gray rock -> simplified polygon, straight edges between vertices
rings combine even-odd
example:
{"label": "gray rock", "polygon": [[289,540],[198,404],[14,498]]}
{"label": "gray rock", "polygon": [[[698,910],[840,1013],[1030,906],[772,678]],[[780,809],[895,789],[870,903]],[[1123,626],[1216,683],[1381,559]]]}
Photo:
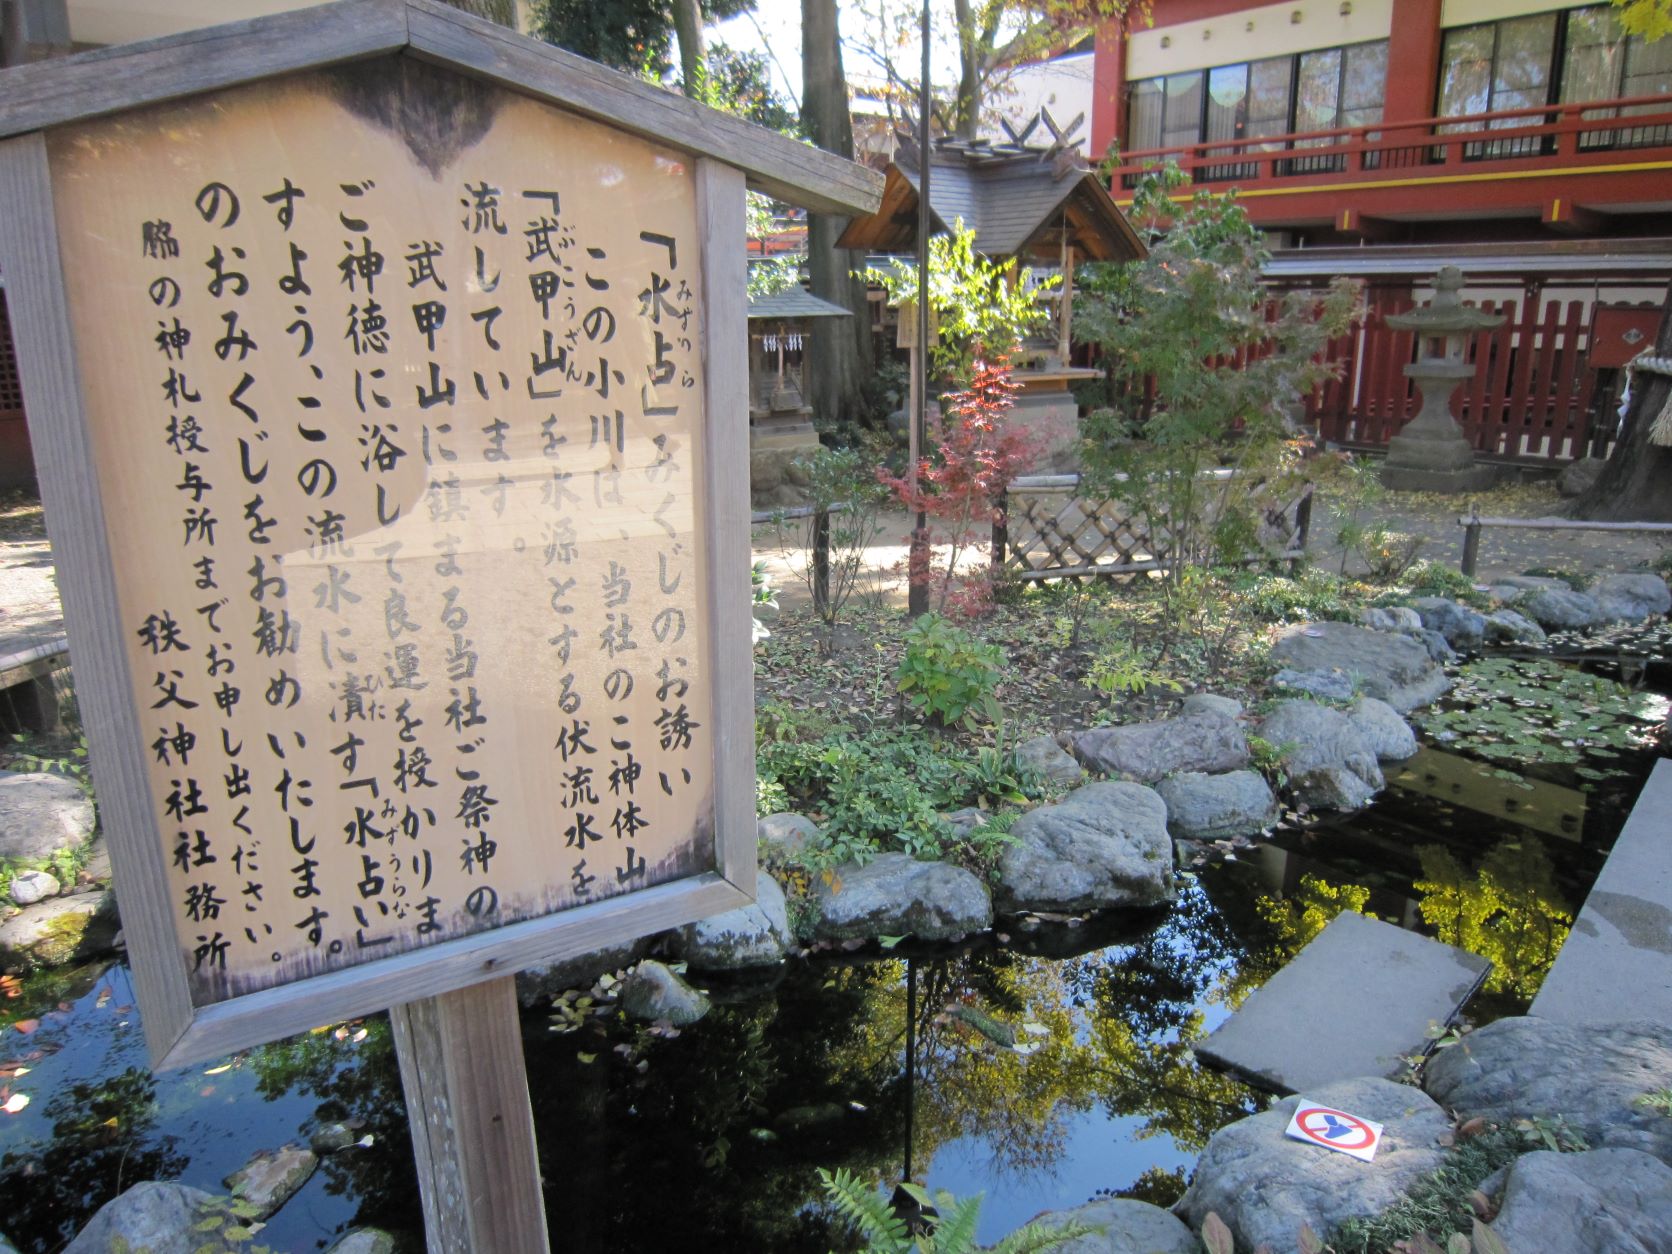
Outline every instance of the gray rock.
{"label": "gray rock", "polygon": [[311,1177],[318,1165],[318,1157],[313,1151],[298,1144],[288,1144],[275,1150],[257,1152],[240,1170],[225,1178],[224,1183],[235,1199],[243,1200],[259,1210],[259,1219],[266,1219],[279,1210]]}
{"label": "gray rock", "polygon": [[221,1240],[191,1231],[206,1207],[218,1199],[203,1191],[174,1183],[153,1181],[138,1183],[103,1205],[62,1254],[106,1254],[124,1248],[149,1254],[191,1254],[204,1249],[216,1254],[232,1249]]}
{"label": "gray rock", "polygon": [[1418,1090],[1377,1077],[1327,1083],[1301,1097],[1384,1124],[1383,1141],[1371,1163],[1287,1138],[1284,1132],[1300,1097],[1284,1098],[1262,1113],[1237,1121],[1215,1133],[1199,1160],[1191,1186],[1174,1209],[1198,1230],[1209,1212],[1216,1212],[1231,1230],[1239,1250],[1252,1250],[1265,1242],[1275,1251],[1294,1250],[1303,1223],[1322,1238],[1346,1219],[1376,1215],[1401,1197],[1416,1180],[1441,1165],[1445,1155],[1438,1143],[1452,1128],[1444,1112]]}
{"label": "gray rock", "polygon": [[817,840],[819,833],[817,825],[804,816],[791,812],[783,812],[764,817],[758,821],[758,833],[763,859],[776,866],[799,860],[810,844]]}
{"label": "gray rock", "polygon": [[699,970],[738,970],[774,965],[783,959],[792,939],[787,919],[784,894],[776,879],[763,871],[757,874],[757,899],[755,903],[703,919],[679,929],[675,934],[675,950],[693,968]]}
{"label": "gray rock", "polygon": [[1433,630],[1423,629],[1410,634],[1421,643],[1432,661],[1442,665],[1456,657],[1456,652],[1442,634]]}
{"label": "gray rock", "polygon": [[1379,762],[1402,761],[1415,755],[1419,747],[1415,734],[1409,725],[1391,706],[1374,698],[1360,699],[1348,713],[1349,719],[1362,735]]}
{"label": "gray rock", "polygon": [[0,1254],[20,1254],[14,1245],[2,1234],[0,1234]]}
{"label": "gray rock", "polygon": [[1564,467],[1557,479],[1558,492],[1564,497],[1570,498],[1581,495],[1593,486],[1606,464],[1605,459],[1587,457],[1576,460]]}
{"label": "gray rock", "polygon": [[1155,790],[1165,803],[1169,831],[1175,838],[1209,840],[1256,834],[1276,824],[1281,810],[1265,778],[1256,771],[1245,770],[1216,775],[1185,773],[1157,782]]}
{"label": "gray rock", "polygon": [[43,871],[21,871],[14,874],[10,886],[10,897],[17,906],[27,906],[58,895],[61,890],[60,882],[50,873]]}
{"label": "gray rock", "polygon": [[1553,576],[1511,575],[1497,577],[1493,591],[1500,587],[1522,593],[1546,589],[1571,590],[1571,586],[1567,581]]}
{"label": "gray rock", "polygon": [[701,992],[693,988],[671,969],[660,962],[645,959],[617,987],[618,1004],[628,1015],[646,1022],[666,1022],[675,1027],[686,1026],[703,1018],[710,1009],[709,999]]}
{"label": "gray rock", "polygon": [[1068,795],[1060,804],[1040,807],[1024,815],[1011,829],[1015,842],[1001,854],[996,895],[1000,909],[1009,912],[1028,910],[1069,913],[1116,906],[1147,906],[1172,899],[1173,860],[1166,805],[1154,790],[1124,781],[1089,784]]}
{"label": "gray rock", "polygon": [[1059,1254],[1197,1254],[1200,1247],[1194,1235],[1184,1223],[1169,1211],[1139,1200],[1120,1198],[1097,1200],[1073,1209],[1045,1213],[1032,1222],[1048,1228],[1057,1228],[1074,1222],[1103,1230],[1053,1247]]}
{"label": "gray rock", "polygon": [[1540,588],[1529,592],[1515,603],[1518,609],[1548,631],[1581,628],[1596,625],[1602,621],[1602,613],[1594,598],[1564,586]]}
{"label": "gray rock", "polygon": [[1298,671],[1286,667],[1272,677],[1272,685],[1305,693],[1321,700],[1350,701],[1354,698],[1354,686],[1353,677],[1338,671]]}
{"label": "gray rock", "polygon": [[22,909],[19,913],[0,923],[0,966],[48,967],[89,960],[113,951],[121,925],[114,898],[108,891],[47,899]]}
{"label": "gray rock", "polygon": [[1359,612],[1359,624],[1374,630],[1389,632],[1402,632],[1420,630],[1423,625],[1421,616],[1416,610],[1401,606],[1387,607],[1366,607]]}
{"label": "gray rock", "polygon": [[1646,571],[1605,575],[1590,588],[1589,593],[1596,601],[1602,617],[1607,621],[1620,620],[1634,621],[1666,614],[1672,607],[1672,593],[1660,577]]}
{"label": "gray rock", "polygon": [[1454,650],[1471,650],[1480,647],[1485,629],[1485,617],[1475,610],[1444,597],[1420,597],[1412,600],[1411,607],[1420,614],[1422,629],[1439,632]]}
{"label": "gray rock", "polygon": [[516,984],[519,1003],[526,1008],[543,1007],[560,993],[573,988],[589,987],[602,975],[631,967],[648,949],[649,937],[644,937],[563,959],[545,966],[532,968],[516,973]]}
{"label": "gray rock", "polygon": [[1188,695],[1181,704],[1181,711],[1184,715],[1207,714],[1229,719],[1240,718],[1244,712],[1244,706],[1240,701],[1227,697],[1204,692]]}
{"label": "gray rock", "polygon": [[1490,1227],[1510,1251],[1582,1251],[1586,1254],[1672,1254],[1672,1169],[1650,1155],[1630,1149],[1613,1148],[1577,1153],[1538,1151],[1524,1155],[1509,1166],[1501,1210]]}
{"label": "gray rock", "polygon": [[1179,771],[1217,772],[1238,769],[1249,764],[1249,754],[1243,729],[1233,720],[1210,714],[1195,714],[1179,718],[1117,727],[1095,728],[1075,734],[1074,753],[1088,769],[1111,775],[1123,775],[1147,784]]}
{"label": "gray rock", "polygon": [[1347,714],[1309,701],[1295,700],[1280,703],[1261,724],[1260,735],[1279,750],[1291,790],[1297,799],[1314,808],[1350,810],[1365,806],[1385,782],[1372,744]]}
{"label": "gray rock", "polygon": [[94,804],[77,783],[61,775],[46,773],[23,773],[0,776],[0,860],[19,862],[43,861],[62,848],[79,848],[91,837],[95,823]]}
{"label": "gray rock", "polygon": [[1542,645],[1546,640],[1546,632],[1532,621],[1513,609],[1503,608],[1486,615],[1484,641],[1488,644],[1502,644],[1519,643]]}
{"label": "gray rock", "polygon": [[111,863],[107,843],[101,835],[97,835],[87,850],[85,862],[78,878],[82,883],[108,888],[112,879]]}
{"label": "gray rock", "polygon": [[956,839],[964,839],[987,824],[992,817],[990,813],[977,807],[965,807],[959,810],[941,814],[939,817]]}
{"label": "gray rock", "polygon": [[1024,742],[1016,748],[1015,757],[1018,766],[1036,773],[1047,780],[1072,785],[1080,783],[1084,777],[1084,771],[1074,757],[1065,751],[1053,735],[1043,735]]}
{"label": "gray rock", "polygon": [[992,920],[992,904],[985,885],[969,871],[946,863],[917,861],[902,853],[887,853],[862,867],[850,864],[838,868],[833,877],[814,886],[819,914],[814,935],[825,940],[869,939],[884,936],[914,936],[922,940],[948,940],[988,929]]}
{"label": "gray rock", "polygon": [[1463,1119],[1478,1116],[1506,1125],[1520,1119],[1561,1117],[1593,1147],[1621,1147],[1643,1150],[1672,1165],[1672,1119],[1636,1104],[1642,1094],[1672,1085],[1672,1025],[1649,1023],[1592,1024],[1576,1028],[1531,1016],[1500,1019],[1468,1035],[1462,1044],[1439,1052],[1425,1067],[1424,1088]]}
{"label": "gray rock", "polygon": [[1432,702],[1447,690],[1450,680],[1437,666],[1422,643],[1405,635],[1381,632],[1344,623],[1325,622],[1295,625],[1282,630],[1271,652],[1275,662],[1299,671],[1340,671],[1356,677],[1363,693],[1385,701],[1403,714]]}
{"label": "gray rock", "polygon": [[318,1127],[310,1134],[309,1147],[316,1155],[326,1155],[339,1152],[348,1148],[358,1140],[355,1130],[345,1123],[339,1122],[331,1122]]}
{"label": "gray rock", "polygon": [[330,1247],[326,1254],[395,1254],[397,1247],[393,1237],[387,1233],[377,1229],[364,1228],[351,1231]]}

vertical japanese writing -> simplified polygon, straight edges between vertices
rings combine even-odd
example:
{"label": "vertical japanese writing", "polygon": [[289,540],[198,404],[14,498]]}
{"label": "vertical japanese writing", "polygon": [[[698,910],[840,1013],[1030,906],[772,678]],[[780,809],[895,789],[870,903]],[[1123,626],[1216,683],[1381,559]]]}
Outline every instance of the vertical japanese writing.
{"label": "vertical japanese writing", "polygon": [[[675,158],[584,121],[504,96],[486,133],[437,172],[318,85],[244,88],[215,103],[161,107],[155,139],[100,146],[67,136],[58,153],[66,171],[99,152],[94,178],[64,183],[73,248],[65,250],[79,336],[110,345],[86,371],[102,485],[120,529],[121,598],[183,954],[203,1002],[629,892],[700,868],[712,835],[712,719],[705,677],[707,561],[694,485],[702,457],[699,277],[692,177]],[[286,132],[319,140],[277,147],[247,142],[282,116]],[[188,154],[157,155],[179,134],[193,137]]]}

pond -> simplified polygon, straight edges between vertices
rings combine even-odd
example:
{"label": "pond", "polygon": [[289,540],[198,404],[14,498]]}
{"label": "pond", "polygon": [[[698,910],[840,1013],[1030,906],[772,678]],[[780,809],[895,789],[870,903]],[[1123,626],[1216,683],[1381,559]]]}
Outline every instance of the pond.
{"label": "pond", "polygon": [[[1527,714],[1581,749],[1520,777],[1480,747],[1507,734],[1437,712],[1428,744],[1369,809],[1354,816],[1293,816],[1268,841],[1196,851],[1171,910],[1081,920],[1023,919],[960,949],[834,949],[790,961],[771,981],[709,981],[716,1010],[684,1033],[625,1023],[612,1014],[528,1014],[523,1022],[551,1224],[564,1249],[584,1252],[679,1248],[823,1251],[854,1246],[822,1201],[818,1167],[897,1180],[907,1164],[933,1187],[984,1195],[980,1239],[990,1242],[1043,1210],[1075,1206],[1102,1192],[1171,1203],[1212,1132],[1267,1100],[1239,1081],[1197,1065],[1189,1049],[1344,906],[1462,941],[1500,963],[1492,983],[1470,1009],[1477,1020],[1523,1011],[1652,763],[1652,755],[1566,726],[1555,699]],[[0,1090],[31,1099],[0,1122],[0,1228],[24,1251],[55,1251],[101,1203],[138,1179],[173,1178],[213,1191],[254,1152],[301,1138],[325,1122],[349,1121],[362,1143],[334,1155],[256,1239],[274,1250],[319,1250],[356,1223],[388,1228],[420,1250],[415,1186],[390,1037],[382,1017],[331,1028],[190,1071],[150,1077],[125,967],[49,973],[7,988],[0,1010]]]}

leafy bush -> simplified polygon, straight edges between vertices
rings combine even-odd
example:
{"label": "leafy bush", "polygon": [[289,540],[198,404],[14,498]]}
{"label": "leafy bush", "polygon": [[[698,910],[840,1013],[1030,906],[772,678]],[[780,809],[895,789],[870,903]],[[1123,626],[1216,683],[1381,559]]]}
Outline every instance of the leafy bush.
{"label": "leafy bush", "polygon": [[1237,605],[1247,613],[1262,620],[1276,622],[1332,620],[1345,622],[1353,617],[1354,607],[1343,598],[1341,581],[1324,572],[1307,569],[1294,576],[1265,574],[1246,578],[1234,586]]}
{"label": "leafy bush", "polygon": [[1102,1230],[1076,1223],[1045,1227],[1033,1222],[1007,1236],[993,1247],[978,1246],[976,1238],[982,1194],[959,1200],[943,1189],[932,1194],[909,1180],[899,1186],[918,1208],[919,1218],[915,1228],[869,1185],[843,1168],[831,1173],[821,1168],[818,1173],[834,1209],[855,1228],[865,1243],[865,1254],[972,1254],[989,1247],[992,1254],[1022,1254],[1053,1249]]}
{"label": "leafy bush", "polygon": [[1484,598],[1475,591],[1473,578],[1439,562],[1424,560],[1412,566],[1403,582],[1412,594],[1442,596],[1466,603],[1484,604]]}
{"label": "leafy bush", "polygon": [[974,724],[979,714],[996,723],[1002,712],[994,695],[1006,657],[1001,647],[980,642],[974,635],[933,613],[919,618],[905,634],[905,650],[896,672],[897,690],[919,714],[937,725]]}
{"label": "leafy bush", "polygon": [[814,859],[822,863],[865,862],[882,852],[902,851],[922,859],[950,858],[983,867],[1006,837],[1007,825],[993,832],[990,825],[957,843],[940,817],[941,812],[975,804],[994,808],[1006,802],[1021,802],[1039,796],[1043,786],[1037,776],[1019,770],[1004,746],[981,750],[974,759],[953,755],[920,734],[909,731],[884,731],[857,737],[839,732],[815,742],[767,741],[757,750],[757,776],[763,796],[770,792],[778,809],[795,808],[821,818],[822,844]]}

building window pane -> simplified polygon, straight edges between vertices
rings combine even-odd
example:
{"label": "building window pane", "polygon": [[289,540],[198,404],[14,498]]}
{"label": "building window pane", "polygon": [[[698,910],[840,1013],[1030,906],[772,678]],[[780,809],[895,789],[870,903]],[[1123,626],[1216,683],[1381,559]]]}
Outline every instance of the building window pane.
{"label": "building window pane", "polygon": [[1625,55],[1625,39],[1611,8],[1606,6],[1572,11],[1569,15],[1560,98],[1564,103],[1612,99],[1618,94]]}
{"label": "building window pane", "polygon": [[1247,138],[1281,135],[1289,132],[1293,61],[1291,57],[1280,57],[1254,63],[1249,67],[1249,78],[1247,120],[1244,133]]}
{"label": "building window pane", "polygon": [[1162,147],[1191,146],[1200,140],[1202,119],[1203,72],[1194,72],[1169,76],[1164,80],[1166,94],[1163,113]]}
{"label": "building window pane", "polygon": [[1240,138],[1246,114],[1248,79],[1248,65],[1240,64],[1215,68],[1208,74],[1208,99],[1205,141],[1220,141]]}
{"label": "building window pane", "polygon": [[[1499,23],[1490,111],[1535,107],[1548,103],[1557,18],[1557,14],[1542,14]],[[1537,119],[1505,119],[1503,125],[1510,126],[1536,124]]]}
{"label": "building window pane", "polygon": [[1127,152],[1152,150],[1161,146],[1163,88],[1160,80],[1151,79],[1133,82],[1128,99]]}
{"label": "building window pane", "polygon": [[1325,51],[1304,54],[1300,57],[1295,112],[1297,132],[1303,132],[1331,129],[1336,126],[1339,111],[1342,52],[1339,48]]}
{"label": "building window pane", "polygon": [[1381,121],[1387,74],[1387,43],[1380,42],[1346,48],[1338,125],[1346,127],[1369,126]]}
{"label": "building window pane", "polygon": [[1486,112],[1490,109],[1494,39],[1494,28],[1489,26],[1447,30],[1442,55],[1439,115],[1450,117]]}

